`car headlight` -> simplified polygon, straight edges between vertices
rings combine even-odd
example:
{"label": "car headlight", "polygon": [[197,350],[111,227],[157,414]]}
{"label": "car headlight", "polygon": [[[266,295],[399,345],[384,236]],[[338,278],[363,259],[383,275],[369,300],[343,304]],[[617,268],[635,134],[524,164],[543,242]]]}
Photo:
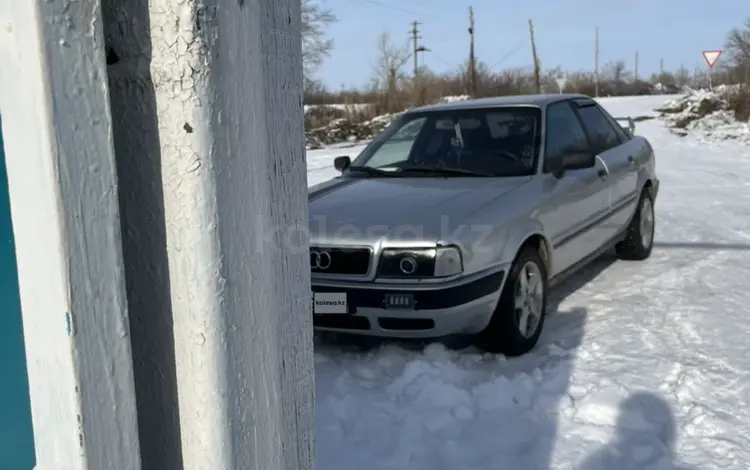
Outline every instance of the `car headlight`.
{"label": "car headlight", "polygon": [[378,277],[385,278],[419,278],[446,277],[460,274],[463,270],[461,254],[457,247],[439,247],[427,249],[386,249],[381,253]]}

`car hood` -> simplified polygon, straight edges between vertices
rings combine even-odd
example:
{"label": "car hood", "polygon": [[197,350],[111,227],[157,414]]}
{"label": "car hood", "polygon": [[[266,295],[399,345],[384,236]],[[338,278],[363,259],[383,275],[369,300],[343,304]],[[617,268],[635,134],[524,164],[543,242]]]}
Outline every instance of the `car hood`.
{"label": "car hood", "polygon": [[396,241],[418,241],[435,242],[449,235],[454,228],[474,212],[530,180],[530,177],[502,178],[397,178],[337,178],[311,188],[309,199],[309,221],[311,233],[311,243],[340,244],[375,244],[383,240]]}

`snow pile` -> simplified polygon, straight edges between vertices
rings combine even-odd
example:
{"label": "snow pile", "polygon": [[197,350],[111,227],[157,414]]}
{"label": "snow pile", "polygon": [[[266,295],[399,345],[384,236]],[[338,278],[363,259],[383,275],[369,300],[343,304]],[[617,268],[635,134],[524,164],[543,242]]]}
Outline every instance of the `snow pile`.
{"label": "snow pile", "polygon": [[439,103],[450,103],[460,101],[465,101],[470,99],[472,98],[468,95],[457,95],[453,96],[448,96],[442,97],[439,101]]}
{"label": "snow pile", "polygon": [[315,149],[320,149],[333,144],[344,142],[355,142],[372,139],[380,132],[388,126],[399,114],[388,114],[375,117],[372,119],[360,122],[347,118],[336,119],[324,126],[306,131],[306,147],[308,150]]}
{"label": "snow pile", "polygon": [[370,111],[373,105],[369,103],[353,103],[347,104],[341,103],[339,104],[307,105],[303,106],[305,115],[321,112],[335,112],[335,110],[346,113],[359,112],[366,112]]}
{"label": "snow pile", "polygon": [[315,125],[317,123],[327,123],[337,119],[343,119],[351,116],[357,111],[353,108],[351,108],[323,105],[325,106],[320,106],[310,107],[309,109],[305,109],[305,127],[308,128]]}
{"label": "snow pile", "polygon": [[[358,105],[354,108],[343,105],[305,106],[306,118],[311,121],[315,119],[329,123],[306,131],[306,146],[308,150],[320,149],[335,144],[346,142],[358,142],[372,139],[402,113],[380,115],[368,120],[362,120],[358,117],[369,111],[369,105]],[[471,99],[470,95],[457,95],[455,96],[445,96],[439,99],[438,103],[449,103]]]}
{"label": "snow pile", "polygon": [[[739,84],[729,85],[721,84],[723,85],[718,85],[713,88],[713,91],[718,94],[725,97],[731,94],[739,92],[742,88]],[[706,91],[704,88],[702,91]]]}
{"label": "snow pile", "polygon": [[687,93],[691,91],[690,87],[687,86],[679,87],[673,84],[663,84],[659,82],[652,86],[652,92],[656,94],[668,94]]}
{"label": "snow pile", "polygon": [[714,91],[700,90],[693,90],[687,94],[677,99],[668,101],[655,110],[665,122],[667,126],[674,134],[682,136],[692,133],[701,141],[736,140],[750,143],[750,124],[738,121],[731,110],[727,98],[735,90],[721,86]]}

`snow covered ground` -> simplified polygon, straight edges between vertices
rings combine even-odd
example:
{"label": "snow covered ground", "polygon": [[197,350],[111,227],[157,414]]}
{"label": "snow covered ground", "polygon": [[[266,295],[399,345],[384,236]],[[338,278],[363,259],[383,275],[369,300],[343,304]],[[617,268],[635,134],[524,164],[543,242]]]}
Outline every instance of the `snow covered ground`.
{"label": "snow covered ground", "polygon": [[[318,469],[323,470],[625,470],[750,469],[750,171],[750,148],[733,141],[710,144],[671,135],[658,120],[639,122],[636,131],[650,139],[657,153],[657,167],[662,183],[657,203],[657,230],[654,253],[647,262],[631,263],[604,258],[555,292],[547,325],[536,351],[526,357],[509,359],[472,350],[452,350],[435,343],[419,350],[390,343],[365,352],[321,341],[316,346]],[[333,156],[356,155],[361,146],[308,152],[310,185],[334,176]],[[601,103],[615,115],[645,115],[669,97],[604,98]]]}

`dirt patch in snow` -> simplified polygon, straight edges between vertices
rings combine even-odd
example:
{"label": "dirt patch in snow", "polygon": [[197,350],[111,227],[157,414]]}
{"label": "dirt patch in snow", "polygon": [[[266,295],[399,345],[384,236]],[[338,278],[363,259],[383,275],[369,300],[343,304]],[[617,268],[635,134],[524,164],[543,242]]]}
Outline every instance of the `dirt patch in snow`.
{"label": "dirt patch in snow", "polygon": [[750,125],[737,119],[730,103],[734,93],[739,92],[731,87],[717,87],[716,91],[700,90],[692,90],[687,94],[677,99],[668,101],[655,110],[668,128],[675,134],[680,136],[693,135],[703,141],[714,141],[737,140],[750,143]]}

